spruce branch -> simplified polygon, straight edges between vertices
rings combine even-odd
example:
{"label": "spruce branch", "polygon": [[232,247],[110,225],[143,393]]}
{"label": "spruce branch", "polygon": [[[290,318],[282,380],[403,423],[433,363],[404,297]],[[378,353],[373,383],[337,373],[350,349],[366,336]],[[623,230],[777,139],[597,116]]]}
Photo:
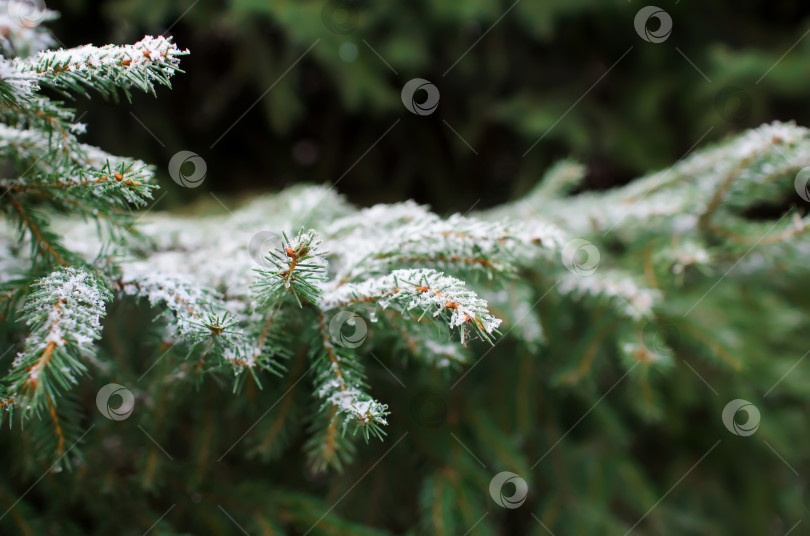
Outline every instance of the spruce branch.
{"label": "spruce branch", "polygon": [[[62,247],[60,237],[50,231],[51,215],[56,212],[74,214],[103,224],[113,238],[132,232],[132,208],[145,205],[157,186],[151,182],[155,170],[138,160],[110,155],[100,149],[79,142],[77,136],[85,131],[85,126],[74,122],[74,111],[39,93],[41,89],[50,88],[68,94],[94,88],[104,95],[115,96],[118,88],[128,96],[132,87],[154,93],[155,84],[169,85],[169,77],[178,71],[179,56],[188,53],[178,49],[169,38],[147,36],[135,45],[95,47],[89,45],[69,50],[43,51],[31,57],[0,58],[0,118],[8,123],[0,125],[0,157],[12,164],[18,176],[0,179],[0,195],[9,201],[2,206],[8,216],[31,241],[33,263],[75,265],[80,257]],[[0,16],[0,29],[6,21],[4,17],[23,7],[24,2],[0,2],[0,7],[7,9]],[[51,12],[27,13],[47,20]]]}
{"label": "spruce branch", "polygon": [[161,36],[145,36],[142,40],[132,45],[108,45],[101,47],[86,45],[75,48],[43,51],[30,58],[14,58],[14,66],[22,73],[28,75],[40,85],[58,90],[68,96],[75,93],[86,94],[88,89],[92,89],[107,97],[116,98],[119,90],[131,99],[130,87],[154,94],[156,84],[170,86],[169,78],[179,70],[179,56],[187,54],[188,50],[181,50],[168,38]]}
{"label": "spruce branch", "polygon": [[[571,236],[595,236],[610,235],[614,240],[629,241],[642,229],[648,235],[670,236],[694,229],[695,222],[710,207],[712,198],[721,192],[723,213],[739,213],[763,197],[767,200],[777,199],[794,190],[792,170],[802,168],[810,164],[808,157],[808,130],[791,123],[773,122],[753,129],[695,152],[673,166],[644,176],[622,187],[604,192],[587,192],[571,197],[554,198],[530,197],[489,211],[488,217],[508,217],[520,220],[534,220],[541,215],[544,219],[560,226]],[[724,180],[729,182],[728,196],[725,195]]]}
{"label": "spruce branch", "polygon": [[161,316],[167,320],[167,330],[189,344],[190,352],[201,347],[205,355],[211,354],[216,358],[230,364],[237,376],[248,369],[253,375],[253,367],[258,366],[275,372],[278,366],[267,352],[268,339],[251,337],[241,326],[240,322],[216,296],[214,292],[199,286],[187,277],[166,275],[145,269],[128,271],[120,285],[124,293],[146,299],[152,307],[162,311]]}
{"label": "spruce branch", "polygon": [[366,387],[363,370],[358,358],[350,349],[336,346],[332,343],[323,316],[319,314],[318,325],[321,336],[323,351],[314,364],[316,380],[316,395],[324,401],[324,408],[334,408],[334,418],[342,421],[344,432],[347,425],[355,424],[354,431],[360,430],[367,441],[371,435],[381,438],[385,434],[380,425],[386,425],[387,405],[379,403],[364,391]]}
{"label": "spruce branch", "polygon": [[[446,272],[469,275],[483,273],[489,278],[514,272],[516,266],[521,266],[542,255],[548,256],[562,246],[563,235],[557,227],[539,220],[527,226],[507,221],[485,221],[456,214],[446,219],[430,213],[425,213],[423,208],[413,203],[403,203],[393,214],[387,215],[385,224],[396,224],[381,241],[379,225],[368,225],[368,222],[380,223],[375,217],[376,207],[361,211],[362,216],[338,221],[326,232],[352,242],[353,248],[342,255],[336,278],[342,284],[372,274],[386,273],[392,269],[408,266],[431,266]],[[348,222],[357,225],[349,235],[344,229]],[[359,224],[364,217],[367,224]]]}
{"label": "spruce branch", "polygon": [[14,360],[11,371],[7,377],[8,393],[25,414],[39,414],[46,408],[54,415],[54,407],[62,394],[78,381],[78,377],[87,371],[84,361],[95,358],[96,350],[94,344],[101,334],[101,319],[105,313],[105,304],[113,298],[108,282],[84,269],[66,267],[55,271],[35,283],[22,309],[22,316],[30,330],[23,349]]}
{"label": "spruce branch", "polygon": [[320,239],[314,230],[303,231],[303,228],[294,239],[290,239],[284,233],[283,242],[280,247],[267,253],[265,259],[274,266],[275,270],[255,269],[259,277],[253,288],[258,308],[263,311],[279,304],[284,297],[291,294],[300,307],[305,303],[313,304],[318,302],[323,282],[326,277],[326,265]]}
{"label": "spruce branch", "polygon": [[404,315],[413,310],[419,311],[419,320],[426,315],[442,318],[450,328],[459,328],[460,337],[462,342],[466,341],[469,334],[474,334],[487,341],[492,342],[490,336],[501,322],[488,312],[486,302],[478,297],[475,292],[468,290],[462,281],[432,269],[403,269],[384,276],[368,279],[360,283],[350,283],[340,286],[334,290],[325,294],[323,300],[325,310],[348,307],[354,305],[373,305],[385,309],[390,307]]}
{"label": "spruce branch", "polygon": [[48,230],[49,221],[43,216],[23,206],[17,198],[7,192],[6,194],[11,210],[11,216],[16,217],[21,233],[27,232],[31,238],[32,258],[45,257],[47,261],[68,267],[70,261],[74,260],[72,254],[61,245],[56,234]]}
{"label": "spruce branch", "polygon": [[397,230],[402,226],[412,224],[421,220],[435,217],[428,208],[410,200],[405,202],[393,203],[388,205],[380,204],[354,211],[331,220],[324,233],[328,239],[344,239],[350,236],[366,236],[374,230],[389,232]]}
{"label": "spruce branch", "polygon": [[95,196],[102,199],[112,186],[121,189],[120,195],[110,195],[117,204],[141,206],[155,185],[149,184],[154,174],[154,168],[139,160],[113,156],[96,147],[80,143],[72,133],[63,133],[56,137],[53,132],[32,128],[23,129],[0,124],[0,156],[18,163],[24,170],[18,178],[2,180],[2,188],[22,194],[33,191],[54,197],[64,195],[65,190],[74,187],[83,187],[81,192],[92,191]]}
{"label": "spruce branch", "polygon": [[0,113],[7,115],[14,112],[18,112],[26,107],[23,105],[34,100],[35,94],[39,87],[35,79],[28,74],[22,71],[13,61],[0,57]]}
{"label": "spruce branch", "polygon": [[[0,231],[0,287],[10,337],[7,346],[21,351],[0,386],[0,421],[15,412],[27,426],[22,441],[5,441],[13,451],[9,458],[28,460],[32,451],[67,460],[79,423],[101,420],[86,390],[74,389],[89,362],[110,377],[127,376],[129,362],[143,362],[129,342],[142,336],[134,317],[145,323],[158,312],[161,349],[185,359],[177,368],[172,358],[150,375],[139,416],[148,436],[205,469],[190,471],[161,461],[159,449],[125,426],[88,441],[95,460],[115,455],[115,474],[137,474],[142,486],[156,491],[143,511],[160,520],[161,531],[191,520],[188,530],[208,524],[209,518],[174,511],[170,516],[154,506],[171,498],[171,493],[193,491],[254,532],[382,535],[385,532],[333,514],[334,501],[323,502],[306,493],[325,483],[302,481],[298,469],[289,469],[301,448],[315,470],[349,469],[345,479],[330,480],[330,495],[359,487],[340,507],[349,513],[352,500],[372,514],[366,524],[381,526],[386,504],[369,501],[389,480],[385,467],[417,467],[419,481],[403,480],[403,490],[421,490],[422,526],[407,526],[410,520],[397,518],[397,531],[495,534],[502,527],[496,515],[480,516],[491,503],[486,492],[497,464],[518,472],[532,484],[528,508],[582,533],[625,531],[627,515],[645,512],[662,494],[628,453],[623,421],[676,438],[691,422],[697,400],[720,415],[712,384],[748,396],[737,376],[721,385],[720,374],[747,369],[768,378],[784,402],[806,395],[798,350],[804,325],[808,219],[794,210],[777,218],[750,218],[749,210],[761,202],[782,206],[798,192],[793,180],[808,163],[810,130],[779,122],[702,149],[671,167],[607,192],[573,193],[586,168],[570,160],[555,165],[523,200],[486,212],[444,217],[412,202],[356,210],[328,187],[297,187],[279,194],[257,197],[230,215],[144,214],[140,227],[146,240],[136,241],[120,231],[130,229],[127,209],[144,205],[155,190],[151,168],[79,142],[85,125],[77,124],[73,110],[44,96],[46,92],[129,94],[132,88],[153,92],[158,84],[167,84],[182,53],[168,39],[150,38],[132,46],[49,51],[26,59],[0,60],[0,156],[15,173],[0,180],[4,230],[19,229],[22,241]],[[284,458],[278,467],[294,481],[286,487],[247,477],[236,486],[209,476],[211,453],[244,437],[245,457]],[[438,381],[472,359],[476,365],[461,389],[439,397],[442,415],[427,426],[416,426],[399,451],[393,448],[406,437],[396,430],[405,419],[403,407],[424,402],[423,387],[440,390]],[[40,490],[14,504],[0,531],[17,522],[22,533],[46,532],[52,518],[39,521],[43,500],[66,481],[41,478]],[[606,507],[582,517],[568,483],[598,481],[623,482]],[[370,321],[369,341],[347,348],[331,333],[329,319],[357,311]],[[605,252],[599,268],[576,272],[559,255],[572,238],[587,239]],[[88,464],[76,475],[77,490],[94,489],[92,483],[103,482],[130,498],[131,479],[110,478],[107,464]],[[401,371],[409,388],[379,392],[376,364],[413,360],[416,371]],[[45,32],[7,32],[0,0],[0,46],[34,49],[47,40]],[[464,345],[471,337],[490,341],[499,328],[510,339],[496,349],[506,359],[479,359],[478,348]],[[359,450],[356,441],[400,437],[381,457],[367,444],[362,465],[347,467]],[[248,246],[257,234],[274,230],[287,232],[268,253]],[[232,455],[225,464],[212,464],[236,473],[256,474],[257,462]],[[113,299],[103,343],[115,359],[97,358],[102,319]],[[234,375],[234,392],[223,392],[209,377],[222,371]],[[689,406],[683,415],[662,412],[673,392]],[[762,427],[780,451],[792,441],[790,434]],[[568,436],[573,415],[588,415],[588,425]],[[676,503],[659,524],[687,517]],[[95,229],[101,221],[120,232],[110,239]],[[530,467],[538,446],[553,458]],[[22,482],[0,490],[7,505]],[[555,439],[579,442],[577,448],[555,449]],[[208,382],[205,390],[180,379],[190,377]],[[652,434],[634,437],[642,451]],[[681,467],[694,466],[700,452]],[[760,305],[770,314],[751,314]]]}
{"label": "spruce branch", "polygon": [[537,187],[527,195],[526,202],[532,202],[541,199],[546,199],[561,198],[579,185],[586,175],[586,168],[579,162],[572,160],[561,160],[550,167],[544,174]]}
{"label": "spruce branch", "polygon": [[312,471],[320,474],[330,468],[340,472],[353,458],[356,453],[356,449],[351,437],[341,433],[341,420],[336,418],[338,410],[335,406],[324,406],[321,402],[316,409],[315,417],[307,430],[310,435],[305,445]]}
{"label": "spruce branch", "polygon": [[[388,308],[384,315],[385,322],[393,330],[390,336],[392,346],[395,352],[401,355],[404,362],[412,360],[427,364],[440,370],[454,370],[459,368],[470,361],[469,349],[456,341],[449,341],[429,325],[418,322],[403,322],[400,314]],[[369,314],[373,322],[377,322],[377,315]]]}
{"label": "spruce branch", "polygon": [[585,298],[608,303],[614,311],[623,316],[636,320],[648,319],[653,317],[655,304],[662,298],[659,290],[643,288],[627,275],[613,270],[601,270],[585,278],[576,275],[566,274],[561,277],[558,289],[562,294],[569,294],[577,298]]}

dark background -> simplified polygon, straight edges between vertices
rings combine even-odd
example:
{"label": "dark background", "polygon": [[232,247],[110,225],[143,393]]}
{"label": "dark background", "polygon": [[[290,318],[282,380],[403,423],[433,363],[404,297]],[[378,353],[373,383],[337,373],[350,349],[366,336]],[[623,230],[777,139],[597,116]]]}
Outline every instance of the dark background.
{"label": "dark background", "polygon": [[[359,205],[413,198],[443,212],[488,207],[526,193],[553,161],[570,156],[587,164],[586,189],[605,189],[675,162],[692,148],[777,118],[810,125],[806,103],[810,65],[810,39],[802,39],[810,9],[806,2],[657,2],[673,19],[673,32],[664,43],[647,43],[634,31],[634,16],[644,3],[616,0],[539,1],[453,0],[405,2],[218,0],[102,1],[67,0],[47,4],[63,15],[52,27],[64,45],[135,42],[146,33],[174,35],[177,44],[191,52],[180,65],[187,72],[172,79],[174,90],[160,89],[157,97],[137,95],[130,106],[80,99],[76,106],[90,127],[85,140],[112,153],[139,157],[158,166],[160,183],[167,193],[156,206],[167,209],[190,201],[210,198],[208,191],[229,200],[258,191],[276,191],[294,183],[338,183],[337,190]],[[185,148],[205,158],[209,172],[201,188],[190,190],[176,186],[165,171],[172,154]],[[399,99],[403,83],[418,76],[436,84],[442,97],[435,113],[424,117],[409,113]],[[445,71],[480,37],[480,41],[444,76]],[[281,76],[318,39],[318,43],[285,76]],[[236,121],[236,125],[212,149],[211,145]],[[390,70],[369,47],[390,63]],[[254,108],[237,120],[266,91]],[[542,135],[543,140],[523,156]]]}

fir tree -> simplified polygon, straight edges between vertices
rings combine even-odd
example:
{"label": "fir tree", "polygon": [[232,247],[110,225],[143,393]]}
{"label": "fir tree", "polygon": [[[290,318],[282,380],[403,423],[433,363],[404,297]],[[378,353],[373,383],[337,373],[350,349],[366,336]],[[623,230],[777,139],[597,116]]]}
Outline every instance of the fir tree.
{"label": "fir tree", "polygon": [[[781,462],[807,465],[795,402],[806,404],[805,373],[792,371],[804,353],[808,220],[795,209],[783,210],[791,195],[807,200],[810,131],[791,124],[771,123],[690,155],[673,166],[615,190],[573,194],[585,174],[583,166],[566,160],[553,167],[527,197],[498,209],[444,218],[413,202],[357,209],[328,187],[300,187],[255,199],[227,214],[199,216],[131,212],[152,198],[154,169],[136,160],[111,155],[77,141],[84,128],[61,98],[98,93],[108,99],[169,84],[183,54],[168,38],[148,36],[133,45],[50,50],[48,33],[7,20],[0,63],[0,149],[10,177],[2,181],[3,346],[10,369],[2,381],[3,449],[10,468],[0,490],[0,527],[11,533],[226,534],[491,534],[506,533],[615,534],[752,533],[789,529],[804,509],[801,487]],[[758,432],[763,441],[744,441],[757,427],[694,424],[739,410],[731,398],[751,400],[772,411],[772,423]],[[719,494],[701,491],[736,476],[739,488]],[[755,513],[743,521],[733,517],[742,507]],[[791,487],[778,497],[758,490]],[[748,474],[734,473],[739,462],[747,462]],[[752,208],[777,217],[752,218]],[[692,480],[669,497],[686,475]]]}

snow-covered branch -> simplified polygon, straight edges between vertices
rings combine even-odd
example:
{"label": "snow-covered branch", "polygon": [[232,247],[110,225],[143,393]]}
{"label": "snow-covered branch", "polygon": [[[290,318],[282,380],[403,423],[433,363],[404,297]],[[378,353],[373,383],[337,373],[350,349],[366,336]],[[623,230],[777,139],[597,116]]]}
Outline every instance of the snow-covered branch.
{"label": "snow-covered branch", "polygon": [[112,292],[103,280],[86,270],[68,267],[60,269],[37,281],[22,310],[22,317],[31,330],[23,349],[14,360],[8,379],[11,386],[9,392],[28,411],[38,411],[56,402],[51,398],[77,382],[77,378],[86,371],[85,360],[96,353],[95,341],[100,338],[101,332],[100,318],[105,314],[105,305],[112,297]]}
{"label": "snow-covered branch", "polygon": [[267,270],[257,269],[259,278],[254,287],[259,309],[267,309],[277,304],[286,295],[292,294],[300,306],[302,302],[313,303],[318,300],[325,277],[327,264],[321,246],[321,241],[316,232],[312,230],[307,231],[301,230],[294,239],[290,239],[285,235],[278,240],[279,244],[267,252],[263,258],[275,268]]}
{"label": "snow-covered branch", "polygon": [[41,85],[69,92],[84,92],[88,89],[92,89],[106,96],[115,96],[120,89],[129,97],[131,87],[154,93],[155,84],[170,86],[169,78],[179,70],[179,56],[187,54],[188,50],[181,50],[168,38],[147,36],[133,45],[106,45],[102,47],[86,45],[75,48],[43,51],[32,57],[14,59],[13,64],[19,72],[26,74]]}
{"label": "snow-covered branch", "polygon": [[428,314],[432,317],[443,317],[450,328],[459,328],[462,342],[466,340],[466,335],[471,332],[486,340],[490,340],[490,336],[501,322],[488,312],[486,302],[465,286],[464,282],[432,269],[403,269],[384,276],[368,279],[362,282],[345,284],[323,296],[323,306],[325,310],[364,304],[372,304],[384,309],[394,307],[403,314],[408,314],[412,311],[419,312],[419,319]]}

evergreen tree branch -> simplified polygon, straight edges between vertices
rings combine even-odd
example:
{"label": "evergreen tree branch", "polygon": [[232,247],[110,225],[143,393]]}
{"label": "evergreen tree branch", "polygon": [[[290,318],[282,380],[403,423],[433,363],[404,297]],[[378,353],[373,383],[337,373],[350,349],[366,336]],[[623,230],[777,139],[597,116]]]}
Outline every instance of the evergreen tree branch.
{"label": "evergreen tree branch", "polygon": [[450,328],[459,328],[462,343],[467,339],[467,335],[472,333],[489,342],[490,336],[501,322],[487,311],[487,304],[473,292],[467,289],[462,281],[432,269],[407,269],[394,271],[390,274],[354,284],[345,284],[326,294],[323,299],[325,310],[347,307],[353,305],[373,304],[383,309],[393,307],[402,314],[415,309],[421,311],[420,319],[429,313],[434,317],[442,317]]}
{"label": "evergreen tree branch", "polygon": [[38,252],[43,251],[47,254],[48,258],[63,266],[68,266],[69,264],[66,259],[70,254],[58,243],[56,235],[46,230],[47,226],[47,221],[25,210],[21,203],[12,195],[7,192],[6,196],[23,226],[27,229],[31,237],[31,243],[35,258]]}
{"label": "evergreen tree branch", "polygon": [[270,250],[264,258],[277,268],[273,270],[256,269],[260,279],[253,286],[258,308],[263,311],[278,305],[285,296],[291,294],[301,308],[304,303],[314,304],[318,301],[323,281],[326,277],[326,263],[319,236],[312,230],[306,231],[302,229],[292,241],[284,233],[284,242],[278,250]]}
{"label": "evergreen tree branch", "polygon": [[22,309],[23,317],[32,332],[25,341],[23,351],[18,354],[5,381],[8,386],[7,393],[13,397],[16,406],[22,409],[25,415],[38,414],[46,408],[57,423],[54,409],[56,399],[78,381],[78,377],[87,371],[83,361],[95,357],[96,348],[93,343],[100,338],[101,328],[100,319],[105,313],[105,303],[112,299],[111,289],[105,281],[85,270],[66,267],[55,271],[36,282]]}
{"label": "evergreen tree branch", "polygon": [[171,87],[169,78],[179,70],[179,57],[188,53],[177,48],[170,38],[147,36],[133,45],[108,45],[101,47],[87,45],[70,49],[48,50],[29,58],[14,58],[14,67],[41,85],[62,91],[66,95],[78,93],[87,95],[87,89],[92,89],[107,97],[116,97],[119,90],[123,91],[127,98],[131,98],[130,88],[134,87],[143,91],[154,93],[155,83]]}
{"label": "evergreen tree branch", "polygon": [[344,425],[355,424],[357,429],[361,430],[366,439],[373,435],[381,439],[384,434],[380,425],[386,425],[387,405],[379,403],[362,390],[366,386],[363,371],[358,358],[350,349],[333,346],[323,315],[319,313],[318,322],[323,351],[320,358],[315,362],[316,388],[316,395],[335,410],[335,417],[340,419]]}
{"label": "evergreen tree branch", "polygon": [[162,316],[168,320],[168,331],[177,334],[190,345],[191,350],[201,346],[206,354],[209,350],[215,358],[219,358],[232,365],[237,375],[258,365],[273,371],[275,365],[259,358],[264,354],[262,347],[266,347],[267,339],[262,340],[260,345],[238,325],[238,320],[228,309],[226,305],[214,297],[212,292],[198,286],[192,281],[185,278],[140,270],[127,272],[127,278],[120,283],[124,293],[147,299],[151,306],[163,310]]}
{"label": "evergreen tree branch", "polygon": [[[412,265],[420,267],[433,266],[447,272],[466,274],[480,272],[489,278],[513,272],[515,265],[524,265],[542,254],[548,256],[562,245],[562,233],[555,226],[539,221],[527,226],[503,221],[483,221],[456,214],[445,220],[433,214],[423,214],[420,206],[411,203],[403,205],[399,211],[395,211],[393,221],[401,224],[388,233],[385,240],[379,240],[379,225],[357,227],[351,234],[341,238],[352,242],[352,249],[343,253],[336,278],[342,284],[373,274],[385,273],[396,267]],[[339,234],[346,224],[342,219],[332,225],[331,233]],[[368,217],[376,214],[373,207],[360,212]],[[348,218],[353,223],[364,216]],[[371,219],[376,225],[379,219]],[[413,212],[407,217],[408,210]]]}
{"label": "evergreen tree branch", "polygon": [[593,299],[606,301],[610,304],[612,309],[622,316],[638,321],[647,318],[652,318],[654,305],[661,299],[661,292],[654,289],[647,289],[638,285],[626,274],[616,271],[601,270],[587,277],[582,277],[578,275],[567,274],[563,275],[557,288],[563,294],[569,294],[579,298],[587,297]]}

